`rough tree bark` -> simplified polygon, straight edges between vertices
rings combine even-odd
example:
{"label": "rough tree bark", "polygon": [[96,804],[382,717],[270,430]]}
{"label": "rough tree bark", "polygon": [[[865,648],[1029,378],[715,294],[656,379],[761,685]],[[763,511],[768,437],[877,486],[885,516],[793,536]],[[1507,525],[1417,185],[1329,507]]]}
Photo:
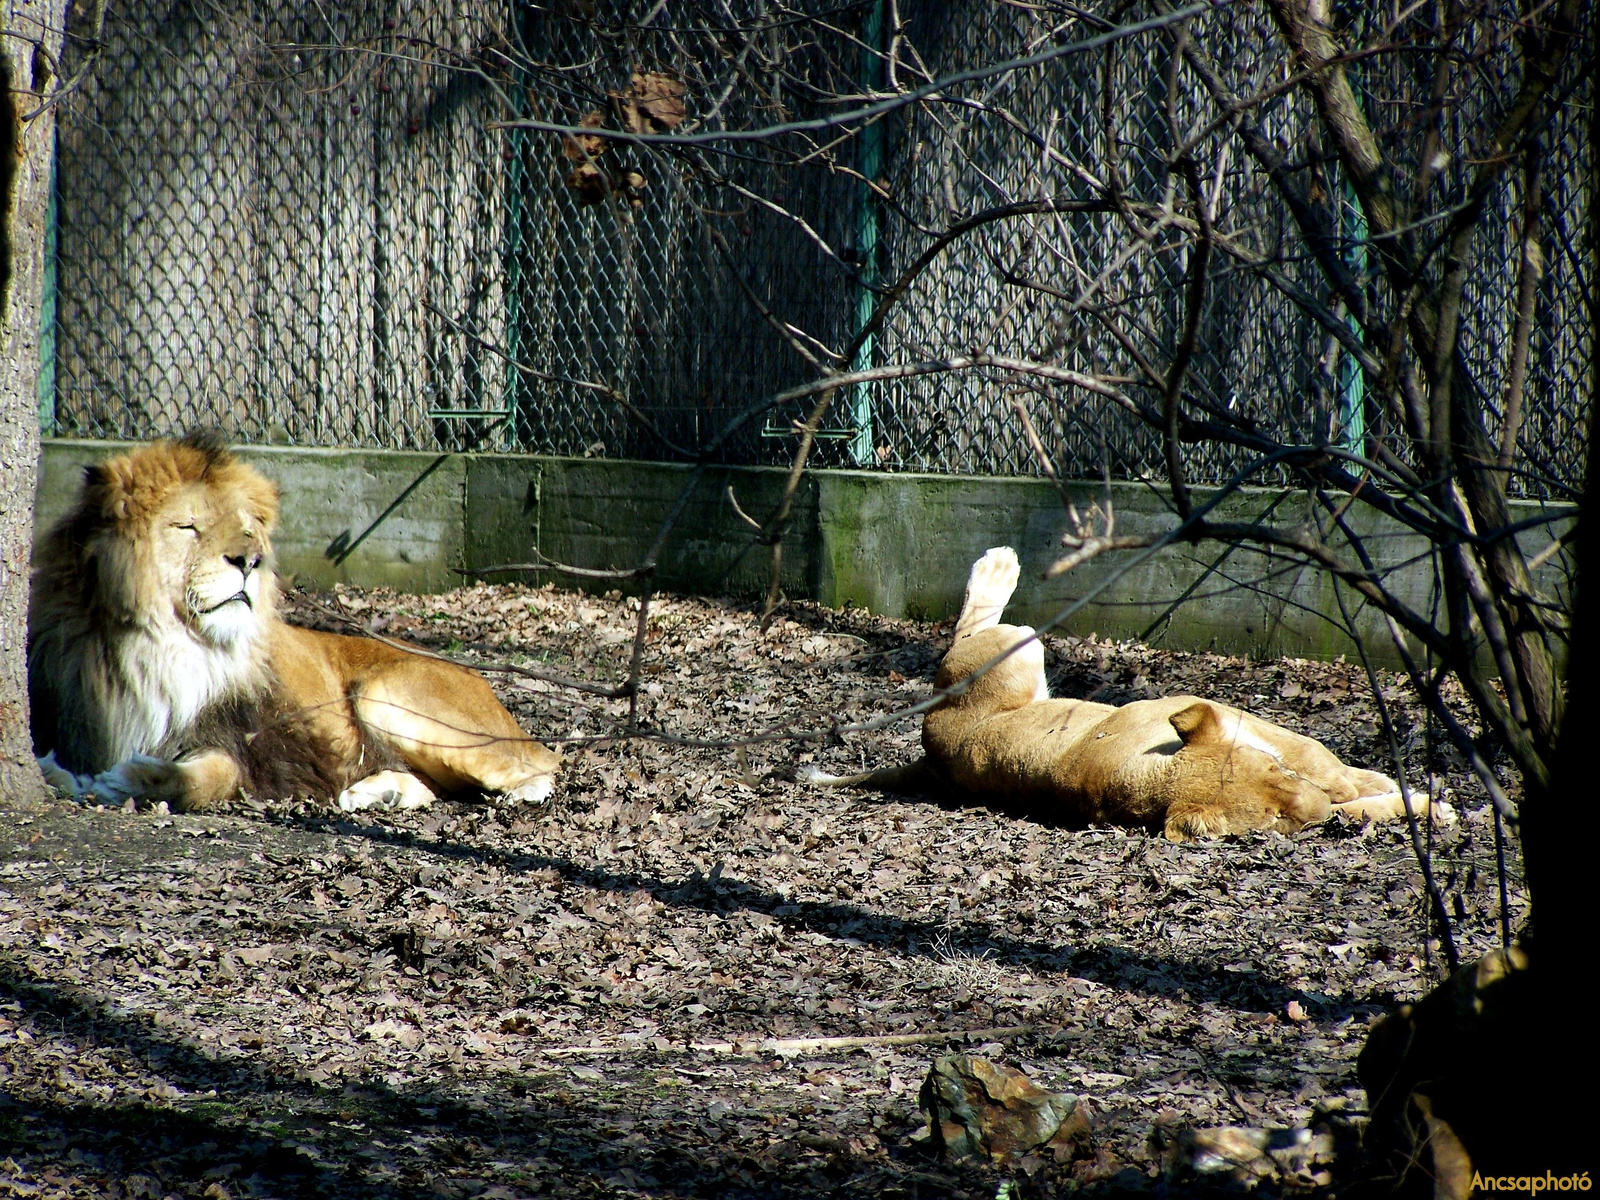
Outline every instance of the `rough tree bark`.
{"label": "rough tree bark", "polygon": [[5,348],[0,360],[0,800],[11,804],[42,799],[47,793],[32,756],[26,683],[26,626],[33,505],[38,454],[38,397],[40,310],[44,272],[44,238],[50,183],[55,106],[45,103],[60,57],[65,0],[7,0],[0,18],[0,81],[5,93],[0,109],[0,319]]}

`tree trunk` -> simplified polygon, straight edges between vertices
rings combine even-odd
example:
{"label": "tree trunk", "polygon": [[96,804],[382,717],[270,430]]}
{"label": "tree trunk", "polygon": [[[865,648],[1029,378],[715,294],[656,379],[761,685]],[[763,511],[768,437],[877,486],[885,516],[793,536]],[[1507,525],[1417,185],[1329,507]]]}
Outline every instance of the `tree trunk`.
{"label": "tree trunk", "polygon": [[41,107],[54,82],[54,64],[60,63],[65,0],[6,0],[0,11],[0,79],[5,95],[0,107],[0,321],[5,349],[0,358],[0,803],[41,801],[47,793],[32,754],[26,678],[26,626],[34,492],[39,451],[38,392],[41,306],[46,225],[54,142],[54,107]]}
{"label": "tree trunk", "polygon": [[[1588,824],[1594,785],[1595,680],[1600,672],[1600,504],[1593,487],[1600,478],[1600,356],[1590,352],[1588,461],[1580,507],[1565,709],[1547,785],[1525,776],[1520,833],[1532,910],[1518,949],[1468,965],[1415,1006],[1408,1005],[1376,1024],[1359,1062],[1373,1117],[1366,1135],[1368,1177],[1347,1195],[1468,1197],[1475,1175],[1546,1180],[1547,1175],[1592,1178],[1597,1162],[1593,1112],[1600,1034],[1589,1008],[1595,943],[1593,900],[1594,847]],[[1587,245],[1590,268],[1600,253],[1600,174],[1591,173]],[[1600,149],[1600,114],[1590,115],[1591,162]],[[1600,66],[1595,43],[1590,41],[1591,72]],[[1591,279],[1592,303],[1600,303],[1600,284]]]}

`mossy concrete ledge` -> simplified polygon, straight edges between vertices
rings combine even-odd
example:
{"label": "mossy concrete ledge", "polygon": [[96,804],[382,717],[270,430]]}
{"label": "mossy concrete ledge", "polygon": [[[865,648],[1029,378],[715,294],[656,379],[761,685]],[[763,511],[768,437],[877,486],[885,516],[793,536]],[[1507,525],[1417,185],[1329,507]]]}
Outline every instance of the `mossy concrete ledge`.
{"label": "mossy concrete ledge", "polygon": [[[277,546],[281,571],[320,588],[336,582],[434,592],[460,584],[463,570],[530,562],[536,555],[584,569],[634,568],[653,545],[665,517],[681,502],[681,515],[660,548],[657,586],[686,593],[748,597],[765,593],[771,560],[734,507],[764,520],[781,498],[786,472],[765,468],[693,468],[677,464],[512,455],[241,447],[238,452],[279,484],[284,497]],[[1069,524],[1058,491],[1042,480],[815,470],[803,479],[785,539],[781,578],[786,595],[897,616],[942,619],[958,611],[969,563],[991,545],[1012,544],[1023,559],[1023,578],[1009,618],[1039,625],[1075,608],[1061,623],[1066,631],[1149,638],[1174,648],[1329,657],[1354,648],[1335,624],[1341,610],[1327,574],[1250,550],[1211,545],[1168,547],[1137,562],[1135,554],[1106,554],[1053,581],[1040,579]],[[1423,541],[1366,510],[1356,510],[1381,568],[1396,568],[1390,585],[1425,612],[1432,584]],[[128,442],[46,441],[38,494],[38,528],[45,528],[70,506],[85,464],[129,447]],[[1309,525],[1306,496],[1248,488],[1225,499],[1213,515],[1220,520]],[[1138,484],[1112,486],[1119,533],[1161,532],[1177,523],[1159,494]],[[1367,645],[1389,661],[1389,637],[1374,613],[1361,611],[1345,593]],[[488,578],[561,581],[607,591],[616,581],[508,572]],[[1080,511],[1105,499],[1100,484],[1070,485]],[[1524,534],[1530,550],[1549,541],[1547,529]],[[1536,505],[1517,504],[1515,518],[1533,516]]]}

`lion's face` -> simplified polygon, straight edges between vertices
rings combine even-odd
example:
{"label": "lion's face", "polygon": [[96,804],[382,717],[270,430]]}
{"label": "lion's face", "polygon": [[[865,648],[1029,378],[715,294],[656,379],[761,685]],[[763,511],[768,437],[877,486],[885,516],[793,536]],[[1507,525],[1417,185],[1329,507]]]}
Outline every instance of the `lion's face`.
{"label": "lion's face", "polygon": [[276,490],[263,477],[225,453],[182,441],[158,444],[90,469],[85,493],[83,554],[92,569],[96,599],[116,618],[133,624],[181,625],[202,642],[221,648],[255,640],[271,617],[276,602],[270,534],[276,515]]}
{"label": "lion's face", "polygon": [[263,611],[271,606],[268,530],[262,521],[235,497],[197,486],[178,496],[152,532],[157,558],[165,571],[164,593],[181,599],[175,605],[176,614],[205,639],[222,645],[258,632]]}

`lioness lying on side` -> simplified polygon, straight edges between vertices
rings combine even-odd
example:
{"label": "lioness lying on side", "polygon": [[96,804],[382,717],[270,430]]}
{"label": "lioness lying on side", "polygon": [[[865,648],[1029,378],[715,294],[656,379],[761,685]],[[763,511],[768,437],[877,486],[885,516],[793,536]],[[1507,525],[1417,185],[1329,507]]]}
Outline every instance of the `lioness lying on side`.
{"label": "lioness lying on side", "polygon": [[[845,777],[812,774],[812,782],[899,791],[943,784],[1073,823],[1104,822],[1162,830],[1171,841],[1265,829],[1294,831],[1339,813],[1382,821],[1404,815],[1404,803],[1395,781],[1380,773],[1348,767],[1323,745],[1230,706],[1188,695],[1114,705],[1048,697],[1042,647],[1031,628],[997,623],[1019,580],[1018,560],[1011,548],[995,548],[974,563],[954,638],[935,679],[938,689],[969,683],[926,714],[922,734],[925,757],[910,765]],[[1436,817],[1450,819],[1448,807],[1439,804]]]}
{"label": "lioness lying on side", "polygon": [[267,798],[337,798],[342,809],[426,807],[438,792],[474,789],[535,801],[549,794],[560,758],[522,732],[479,674],[373,640],[293,628],[278,617],[271,537],[277,514],[277,488],[208,436],[144,447],[87,468],[80,501],[44,540],[36,559],[29,620],[29,678],[36,752],[50,782],[65,793],[105,800],[148,799],[193,812],[214,806],[244,791]]}

